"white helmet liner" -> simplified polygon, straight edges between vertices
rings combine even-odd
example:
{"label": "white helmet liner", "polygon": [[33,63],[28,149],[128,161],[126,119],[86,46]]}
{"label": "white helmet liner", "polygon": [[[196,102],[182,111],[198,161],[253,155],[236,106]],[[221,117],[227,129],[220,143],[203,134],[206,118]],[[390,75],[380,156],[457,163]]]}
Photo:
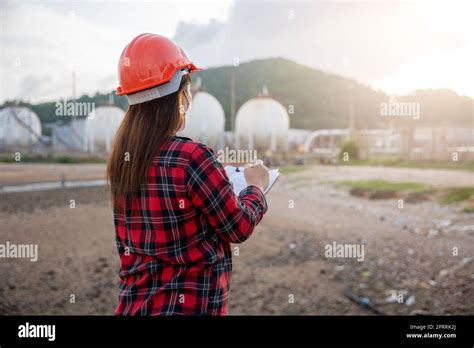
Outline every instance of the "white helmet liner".
{"label": "white helmet liner", "polygon": [[133,105],[146,102],[155,99],[169,95],[178,91],[183,76],[189,73],[187,69],[182,69],[175,73],[170,81],[161,85],[144,90],[136,93],[125,95],[128,101],[129,105]]}

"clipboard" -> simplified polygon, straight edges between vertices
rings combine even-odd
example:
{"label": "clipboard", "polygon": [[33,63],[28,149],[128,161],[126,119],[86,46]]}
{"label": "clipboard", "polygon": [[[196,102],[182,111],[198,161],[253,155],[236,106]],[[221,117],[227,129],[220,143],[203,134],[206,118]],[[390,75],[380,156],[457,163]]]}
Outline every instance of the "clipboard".
{"label": "clipboard", "polygon": [[[245,179],[244,173],[245,167],[236,167],[228,165],[229,166],[225,166],[225,169],[229,178],[233,185],[234,191],[237,195],[244,189],[249,186]],[[266,194],[268,193],[273,185],[277,180],[280,174],[278,169],[269,170],[269,183],[267,187],[263,193]]]}

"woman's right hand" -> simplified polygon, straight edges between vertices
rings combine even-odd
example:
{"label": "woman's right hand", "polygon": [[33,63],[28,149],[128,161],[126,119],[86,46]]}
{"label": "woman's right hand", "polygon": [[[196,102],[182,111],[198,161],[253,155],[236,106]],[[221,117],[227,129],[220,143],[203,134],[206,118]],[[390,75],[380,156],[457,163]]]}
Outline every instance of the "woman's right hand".
{"label": "woman's right hand", "polygon": [[255,164],[251,165],[246,165],[244,172],[245,179],[248,185],[254,185],[260,188],[262,192],[266,189],[269,183],[269,178],[268,167],[264,166],[262,160],[257,160]]}

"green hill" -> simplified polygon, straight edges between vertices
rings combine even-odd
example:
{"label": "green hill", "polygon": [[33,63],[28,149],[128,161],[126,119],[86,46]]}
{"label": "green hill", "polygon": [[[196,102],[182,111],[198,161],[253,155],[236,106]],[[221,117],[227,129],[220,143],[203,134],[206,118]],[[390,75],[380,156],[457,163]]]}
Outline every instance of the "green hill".
{"label": "green hill", "polygon": [[235,75],[236,99],[236,110],[246,101],[260,93],[263,85],[267,86],[270,94],[281,102],[286,107],[294,105],[294,114],[290,115],[290,124],[292,128],[318,129],[325,128],[346,128],[349,124],[351,98],[356,128],[373,128],[387,126],[392,119],[394,125],[433,126],[474,127],[474,100],[468,97],[459,95],[448,89],[428,90],[418,90],[409,95],[397,97],[397,102],[412,102],[419,103],[421,117],[415,121],[410,117],[401,117],[389,118],[381,116],[381,104],[389,101],[389,95],[350,79],[316,70],[282,58],[257,60],[242,64],[238,67],[228,66],[208,69],[193,75],[201,77],[203,90],[207,91],[216,97],[223,105],[227,117],[226,128],[229,129],[230,103],[230,81],[232,70]]}

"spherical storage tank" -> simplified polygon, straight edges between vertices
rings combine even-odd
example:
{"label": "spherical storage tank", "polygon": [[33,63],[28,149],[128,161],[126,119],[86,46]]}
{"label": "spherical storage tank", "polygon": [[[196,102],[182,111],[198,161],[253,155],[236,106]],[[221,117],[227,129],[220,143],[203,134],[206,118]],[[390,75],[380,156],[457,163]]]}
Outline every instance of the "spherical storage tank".
{"label": "spherical storage tank", "polygon": [[25,107],[12,106],[0,110],[0,146],[3,147],[16,147],[14,146],[26,147],[36,143],[42,131],[41,123],[37,115],[31,110]]}
{"label": "spherical storage tank", "polygon": [[284,106],[274,98],[266,96],[260,96],[251,99],[244,103],[237,112],[235,124],[235,131],[236,147],[250,149],[278,151],[287,151],[287,141],[289,126],[289,117]]}
{"label": "spherical storage tank", "polygon": [[192,107],[186,120],[185,129],[179,133],[180,135],[192,138],[193,140],[201,142],[209,146],[214,149],[219,149],[223,147],[224,135],[225,116],[223,108],[217,99],[210,94],[199,90],[194,96],[193,94]]}
{"label": "spherical storage tank", "polygon": [[113,138],[124,117],[124,111],[118,107],[112,106],[102,106],[97,108],[87,117],[84,128],[84,150],[90,152],[104,152],[109,153],[111,149]]}

